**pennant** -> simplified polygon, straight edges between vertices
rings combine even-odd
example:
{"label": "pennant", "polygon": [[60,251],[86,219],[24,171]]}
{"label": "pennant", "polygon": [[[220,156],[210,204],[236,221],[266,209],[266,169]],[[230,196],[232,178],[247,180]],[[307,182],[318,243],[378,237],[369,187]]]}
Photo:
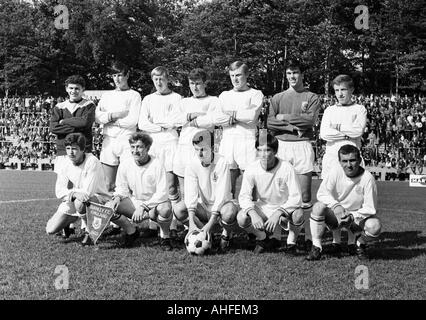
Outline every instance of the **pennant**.
{"label": "pennant", "polygon": [[112,208],[93,202],[89,202],[89,204],[87,207],[87,214],[86,212],[87,220],[87,231],[95,244],[107,226],[111,219],[114,214],[114,210]]}

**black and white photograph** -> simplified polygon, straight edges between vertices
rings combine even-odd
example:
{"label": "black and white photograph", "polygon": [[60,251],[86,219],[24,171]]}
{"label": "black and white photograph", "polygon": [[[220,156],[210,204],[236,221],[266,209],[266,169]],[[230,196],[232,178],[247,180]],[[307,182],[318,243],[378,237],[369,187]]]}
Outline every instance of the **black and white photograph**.
{"label": "black and white photograph", "polygon": [[152,308],[150,314],[159,318],[178,319],[214,318],[221,319],[273,317],[291,301],[426,300],[426,5],[420,0],[4,0],[0,1],[0,300],[36,301],[131,300]]}

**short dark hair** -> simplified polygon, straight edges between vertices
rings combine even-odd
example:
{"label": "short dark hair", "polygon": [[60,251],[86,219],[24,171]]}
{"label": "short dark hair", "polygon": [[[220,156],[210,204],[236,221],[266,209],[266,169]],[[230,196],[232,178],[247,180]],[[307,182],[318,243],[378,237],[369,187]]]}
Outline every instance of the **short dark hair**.
{"label": "short dark hair", "polygon": [[110,71],[114,73],[122,73],[125,75],[127,75],[128,74],[130,69],[129,68],[128,66],[120,61],[113,61],[110,68]]}
{"label": "short dark hair", "polygon": [[304,71],[304,69],[300,61],[296,59],[290,59],[286,62],[285,66],[285,70],[291,69],[289,70],[299,69],[302,74]]}
{"label": "short dark hair", "polygon": [[199,145],[206,142],[207,138],[206,140],[205,137],[209,137],[210,139],[210,146],[212,149],[213,151],[214,145],[214,137],[213,133],[207,130],[203,130],[201,131],[196,133],[194,136],[192,140],[192,144],[195,145]]}
{"label": "short dark hair", "polygon": [[196,69],[191,70],[189,74],[188,75],[188,79],[193,81],[201,79],[204,83],[207,79],[207,74],[203,69],[199,68],[194,68]]}
{"label": "short dark hair", "polygon": [[352,79],[349,75],[348,75],[343,74],[339,75],[333,79],[332,83],[333,87],[335,85],[339,85],[343,83],[347,83],[349,88],[354,88],[354,83]]}
{"label": "short dark hair", "polygon": [[341,159],[341,155],[347,155],[353,153],[356,155],[358,160],[362,159],[361,158],[360,150],[355,146],[353,145],[348,144],[341,146],[338,152],[338,156],[339,162]]}
{"label": "short dark hair", "polygon": [[130,136],[129,140],[128,140],[130,144],[136,143],[137,141],[141,141],[144,145],[145,147],[149,148],[152,146],[153,140],[151,136],[147,133],[143,132],[135,132]]}
{"label": "short dark hair", "polygon": [[229,65],[229,70],[232,71],[239,69],[241,66],[245,75],[248,75],[249,71],[249,69],[248,65],[244,62],[238,60],[233,62]]}
{"label": "short dark hair", "polygon": [[86,140],[85,136],[81,133],[71,133],[67,135],[64,140],[64,145],[67,146],[71,146],[72,144],[76,144],[79,146],[80,150],[85,150],[86,144]]}
{"label": "short dark hair", "polygon": [[85,88],[86,84],[86,83],[83,77],[79,75],[71,75],[65,80],[65,84],[66,88],[69,84],[77,84]]}
{"label": "short dark hair", "polygon": [[259,130],[259,134],[257,136],[255,144],[255,148],[257,149],[260,145],[264,145],[266,141],[267,148],[268,147],[270,147],[275,153],[279,150],[278,149],[279,144],[277,138],[270,133],[265,130]]}

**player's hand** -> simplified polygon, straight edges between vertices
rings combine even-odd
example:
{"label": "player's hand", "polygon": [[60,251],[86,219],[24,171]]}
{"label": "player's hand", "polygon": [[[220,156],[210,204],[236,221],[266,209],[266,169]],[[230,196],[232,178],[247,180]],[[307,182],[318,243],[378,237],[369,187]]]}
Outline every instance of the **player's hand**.
{"label": "player's hand", "polygon": [[140,207],[138,207],[134,212],[132,217],[132,221],[136,223],[139,223],[146,219],[148,215],[148,213],[144,208]]}
{"label": "player's hand", "polygon": [[73,195],[73,197],[77,200],[78,200],[83,203],[89,201],[90,198],[89,195],[86,194],[81,192],[75,192]]}
{"label": "player's hand", "polygon": [[199,112],[194,112],[189,114],[190,121],[196,119],[197,117],[205,115],[205,113]]}
{"label": "player's hand", "polygon": [[119,197],[116,197],[114,198],[105,205],[108,206],[114,210],[115,211],[116,211],[121,201]]}
{"label": "player's hand", "polygon": [[265,230],[271,233],[273,233],[275,229],[279,223],[282,212],[281,210],[276,210],[269,218],[265,223]]}
{"label": "player's hand", "polygon": [[118,119],[120,119],[126,117],[129,113],[129,111],[127,110],[123,111],[117,112],[112,113],[112,118],[114,121]]}
{"label": "player's hand", "polygon": [[277,114],[276,117],[277,120],[281,121],[285,120],[285,115],[283,114]]}
{"label": "player's hand", "polygon": [[255,210],[251,210],[249,213],[249,215],[251,219],[252,224],[255,229],[262,230],[264,229],[264,222],[262,218],[257,214]]}
{"label": "player's hand", "polygon": [[336,123],[336,124],[331,123],[330,126],[330,128],[337,130],[339,130],[339,127],[341,125]]}

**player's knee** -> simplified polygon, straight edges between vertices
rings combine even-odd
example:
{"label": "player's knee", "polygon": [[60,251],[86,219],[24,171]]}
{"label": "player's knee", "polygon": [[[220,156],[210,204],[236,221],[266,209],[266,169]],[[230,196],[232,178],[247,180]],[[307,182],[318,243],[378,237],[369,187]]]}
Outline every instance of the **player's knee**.
{"label": "player's knee", "polygon": [[311,216],[314,217],[319,218],[317,217],[322,217],[325,215],[325,211],[327,207],[324,203],[317,201],[313,206]]}
{"label": "player's knee", "polygon": [[153,211],[157,211],[157,214],[163,218],[167,219],[172,217],[172,209],[171,204],[168,200],[167,202],[161,203],[156,207],[156,210],[151,210],[150,214],[150,218],[155,220],[155,216],[153,219],[151,216],[151,212]]}
{"label": "player's knee", "polygon": [[304,213],[303,209],[299,208],[292,213],[291,218],[292,223],[297,226],[302,225],[304,221]]}
{"label": "player's knee", "polygon": [[251,218],[248,215],[246,210],[241,209],[238,213],[237,216],[237,222],[240,227],[243,228],[247,227],[250,223],[251,222]]}
{"label": "player's knee", "polygon": [[74,203],[75,208],[77,212],[82,213],[84,213],[86,209],[86,205],[82,202],[78,200],[75,200]]}
{"label": "player's knee", "polygon": [[175,216],[177,220],[182,221],[184,221],[188,216],[187,209],[184,203],[184,201],[180,201],[174,206],[173,211]]}
{"label": "player's knee", "polygon": [[237,217],[237,214],[238,212],[233,204],[234,203],[229,202],[222,207],[220,211],[221,215],[221,220],[226,223],[229,224],[230,224],[234,223]]}
{"label": "player's knee", "polygon": [[57,232],[53,222],[51,218],[47,223],[46,226],[45,231],[46,229],[46,233],[50,235],[55,233]]}
{"label": "player's knee", "polygon": [[376,237],[380,235],[382,226],[380,220],[376,218],[370,218],[366,220],[364,227],[365,231],[374,237]]}

